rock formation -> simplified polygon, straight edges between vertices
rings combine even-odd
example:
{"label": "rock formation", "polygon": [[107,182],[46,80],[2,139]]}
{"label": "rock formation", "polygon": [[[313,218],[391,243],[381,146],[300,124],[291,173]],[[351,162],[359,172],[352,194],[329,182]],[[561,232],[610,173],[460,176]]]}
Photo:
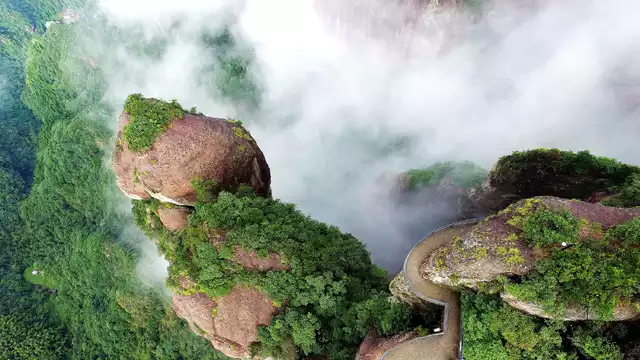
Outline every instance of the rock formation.
{"label": "rock formation", "polygon": [[380,360],[386,351],[405,342],[409,341],[419,336],[416,331],[397,335],[392,337],[380,337],[375,330],[371,330],[360,346],[356,355],[356,360]]}
{"label": "rock formation", "polygon": [[[560,319],[564,321],[574,321],[595,320],[599,319],[597,315],[586,308],[575,304],[568,304],[561,315],[555,314],[551,314],[538,305],[532,302],[523,301],[518,299],[506,292],[502,292],[500,295],[503,301],[513,307],[529,314],[543,318],[552,319]],[[611,320],[616,321],[623,321],[632,319],[639,315],[636,306],[631,303],[620,303],[614,308]]]}
{"label": "rock formation", "polygon": [[537,196],[552,196],[570,199],[578,199],[591,202],[598,202],[604,197],[611,194],[611,187],[623,184],[626,180],[636,169],[632,166],[619,163],[614,160],[591,155],[587,152],[572,153],[555,149],[538,149],[522,152],[516,152],[510,155],[502,157],[493,167],[483,184],[471,192],[469,205],[465,212],[465,217],[473,217],[499,211],[519,200]]}
{"label": "rock formation", "polygon": [[166,229],[174,231],[186,229],[188,225],[188,218],[190,211],[188,208],[180,206],[161,206],[157,211],[159,219]]}
{"label": "rock formation", "polygon": [[258,195],[265,195],[269,193],[270,181],[270,171],[263,154],[250,134],[239,124],[234,121],[185,113],[182,119],[173,118],[165,130],[155,140],[150,148],[143,152],[131,151],[122,131],[131,120],[130,115],[124,110],[119,118],[117,144],[113,157],[113,166],[117,179],[117,184],[123,192],[133,199],[146,199],[152,197],[164,202],[193,206],[197,196],[192,182],[200,180],[219,191],[224,189],[232,190],[241,185],[250,185]]}
{"label": "rock formation", "polygon": [[[422,276],[436,283],[448,286],[466,286],[476,289],[485,288],[495,281],[505,281],[510,278],[522,278],[534,269],[538,261],[549,257],[553,249],[562,249],[576,243],[601,240],[605,232],[613,226],[629,222],[631,219],[640,217],[640,208],[616,208],[588,202],[550,197],[538,197],[519,201],[495,215],[489,217],[476,225],[463,235],[454,239],[427,258],[420,268]],[[530,214],[541,208],[556,211],[565,211],[576,219],[575,237],[566,243],[551,243],[543,247],[533,246],[522,238],[523,220]],[[558,318],[568,321],[599,319],[595,314],[579,304],[568,304],[561,314],[551,314],[535,303],[520,300],[504,291],[501,295],[505,302],[518,309],[543,318]],[[628,320],[638,315],[636,303],[623,301],[615,306],[611,320]]]}
{"label": "rock formation", "polygon": [[503,211],[482,221],[462,236],[453,240],[451,244],[443,247],[426,260],[422,267],[423,276],[437,283],[450,286],[461,285],[477,288],[478,284],[492,281],[502,276],[520,276],[529,272],[535,265],[536,261],[548,255],[544,250],[535,251],[520,238],[520,229],[512,224],[512,219],[539,206],[548,206],[549,208],[566,209],[573,215],[583,221],[581,236],[590,235],[590,224],[599,223],[603,231],[615,225],[626,222],[635,217],[640,217],[640,208],[617,208],[579,201],[550,197],[541,197],[519,201]]}
{"label": "rock formation", "polygon": [[235,286],[229,294],[214,301],[205,295],[200,293],[189,295],[173,295],[172,304],[176,314],[187,321],[194,332],[210,341],[215,348],[231,358],[250,358],[250,345],[258,340],[258,325],[269,325],[276,309],[267,296],[252,288]]}

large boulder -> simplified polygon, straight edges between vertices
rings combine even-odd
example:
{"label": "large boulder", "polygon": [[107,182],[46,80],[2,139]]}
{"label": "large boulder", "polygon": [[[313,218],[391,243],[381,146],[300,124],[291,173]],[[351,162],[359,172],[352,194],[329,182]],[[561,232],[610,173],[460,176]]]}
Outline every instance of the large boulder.
{"label": "large boulder", "polygon": [[190,212],[189,208],[180,206],[160,206],[157,211],[158,216],[162,224],[169,230],[174,231],[186,229],[188,226],[188,217]]}
{"label": "large boulder", "polygon": [[229,294],[214,300],[201,293],[186,295],[175,294],[171,302],[177,315],[187,321],[194,332],[210,341],[214,348],[233,358],[250,358],[250,345],[258,341],[258,326],[269,325],[277,309],[269,297],[255,289],[236,285]]}
{"label": "large boulder", "polygon": [[519,236],[521,229],[514,225],[523,215],[541,206],[550,208],[567,210],[582,222],[579,237],[594,237],[591,224],[597,224],[602,231],[640,216],[640,208],[615,208],[587,202],[550,197],[539,197],[520,201],[497,214],[489,217],[476,225],[461,237],[452,239],[451,243],[434,252],[421,267],[421,272],[424,277],[436,283],[450,286],[461,285],[477,288],[480,284],[490,282],[499,278],[525,275],[534,268],[537,261],[547,256],[549,252],[542,249],[534,249]]}
{"label": "large boulder", "polygon": [[[206,187],[213,193],[223,190],[235,190],[241,185],[250,185],[258,195],[268,195],[270,185],[270,171],[263,154],[253,138],[238,122],[188,113],[184,113],[181,118],[174,116],[154,139],[150,147],[142,150],[136,148],[132,150],[125,134],[126,128],[132,121],[131,115],[123,110],[119,119],[116,149],[113,155],[113,165],[118,185],[123,192],[133,199],[144,199],[152,197],[164,202],[193,206],[196,201],[196,191],[194,187],[194,181]],[[145,99],[145,101],[159,101],[154,99]]]}
{"label": "large boulder", "polygon": [[493,167],[483,184],[472,191],[470,195],[470,203],[464,214],[468,217],[481,216],[485,214],[499,211],[519,200],[539,196],[550,196],[594,202],[598,202],[604,197],[610,195],[615,187],[623,185],[633,174],[640,171],[638,167],[624,164],[611,159],[592,155],[586,151],[577,152],[563,151],[556,149],[536,149],[528,151],[516,152],[510,155],[502,157]]}
{"label": "large boulder", "polygon": [[403,343],[410,341],[420,335],[416,331],[400,334],[390,337],[380,337],[375,330],[370,330],[363,342],[361,344],[356,355],[356,360],[381,360],[386,351]]}

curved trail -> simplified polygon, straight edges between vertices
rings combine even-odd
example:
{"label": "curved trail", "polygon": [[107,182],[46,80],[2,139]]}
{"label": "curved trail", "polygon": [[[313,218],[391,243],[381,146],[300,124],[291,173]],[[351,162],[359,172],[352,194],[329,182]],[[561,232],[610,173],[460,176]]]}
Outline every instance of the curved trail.
{"label": "curved trail", "polygon": [[424,260],[434,251],[454,238],[461,235],[481,219],[471,219],[448,225],[433,232],[416,245],[408,254],[403,267],[403,275],[410,291],[423,300],[445,307],[441,333],[434,334],[414,339],[390,349],[383,354],[380,360],[457,360],[461,347],[460,338],[460,309],[459,294],[452,289],[435,284],[421,277],[419,273],[419,269]]}

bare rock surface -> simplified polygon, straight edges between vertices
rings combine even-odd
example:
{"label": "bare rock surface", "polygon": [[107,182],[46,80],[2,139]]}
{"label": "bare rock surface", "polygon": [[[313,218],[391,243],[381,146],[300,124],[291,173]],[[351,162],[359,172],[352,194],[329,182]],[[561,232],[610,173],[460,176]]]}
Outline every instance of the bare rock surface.
{"label": "bare rock surface", "polygon": [[241,286],[235,286],[228,295],[219,298],[215,301],[203,294],[183,295],[175,294],[171,302],[177,315],[187,321],[192,331],[210,341],[214,348],[233,358],[250,358],[250,345],[258,340],[258,326],[269,325],[276,309],[269,297],[255,289]]}
{"label": "bare rock surface", "polygon": [[191,182],[198,179],[215,181],[215,190],[233,189],[242,184],[251,185],[258,195],[265,195],[269,193],[270,179],[270,171],[263,154],[250,134],[240,125],[228,120],[190,114],[184,114],[183,119],[173,119],[168,129],[157,137],[151,148],[140,153],[129,150],[122,134],[123,127],[131,121],[128,113],[122,111],[118,125],[117,145],[113,157],[113,166],[117,179],[117,184],[123,192],[133,199],[142,199],[153,197],[161,201],[182,205],[195,205],[196,194]]}
{"label": "bare rock surface", "polygon": [[169,230],[174,231],[186,229],[188,226],[188,218],[190,211],[187,207],[175,206],[173,207],[160,207],[158,210],[158,215],[163,225]]}
{"label": "bare rock surface", "polygon": [[356,355],[356,360],[380,360],[386,351],[408,341],[412,340],[418,336],[417,332],[410,332],[396,335],[392,337],[380,337],[375,330],[370,330],[367,336],[361,344]]}

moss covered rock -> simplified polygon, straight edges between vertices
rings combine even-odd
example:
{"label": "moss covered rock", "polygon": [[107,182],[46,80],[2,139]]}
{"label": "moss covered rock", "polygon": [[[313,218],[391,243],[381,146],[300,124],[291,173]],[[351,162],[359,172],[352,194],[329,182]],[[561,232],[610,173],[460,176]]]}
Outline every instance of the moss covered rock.
{"label": "moss covered rock", "polygon": [[169,103],[154,99],[145,99],[138,95],[133,95],[128,98],[118,124],[119,129],[113,160],[113,166],[120,189],[131,198],[137,199],[154,198],[179,205],[196,205],[196,187],[205,187],[209,195],[213,196],[222,190],[236,190],[242,185],[250,185],[258,195],[268,195],[270,190],[270,171],[264,156],[256,142],[240,122],[224,119],[212,118],[186,112],[175,102]]}
{"label": "moss covered rock", "polygon": [[618,191],[620,187],[628,183],[631,176],[640,173],[640,168],[622,163],[610,158],[595,156],[586,151],[574,152],[555,149],[536,149],[527,151],[515,152],[510,155],[502,157],[493,167],[484,183],[471,193],[471,203],[467,211],[467,216],[480,215],[499,211],[510,204],[522,199],[538,196],[551,196],[595,202]]}

